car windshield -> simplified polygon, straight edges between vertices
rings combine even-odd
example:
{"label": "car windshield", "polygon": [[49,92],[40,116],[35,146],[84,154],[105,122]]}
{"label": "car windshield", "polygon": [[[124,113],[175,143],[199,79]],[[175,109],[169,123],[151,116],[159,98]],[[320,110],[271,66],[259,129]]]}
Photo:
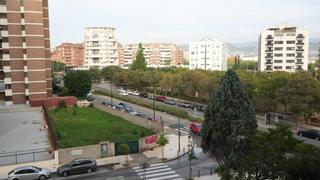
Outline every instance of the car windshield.
{"label": "car windshield", "polygon": [[9,172],[8,175],[12,174],[14,171],[15,170],[13,170]]}

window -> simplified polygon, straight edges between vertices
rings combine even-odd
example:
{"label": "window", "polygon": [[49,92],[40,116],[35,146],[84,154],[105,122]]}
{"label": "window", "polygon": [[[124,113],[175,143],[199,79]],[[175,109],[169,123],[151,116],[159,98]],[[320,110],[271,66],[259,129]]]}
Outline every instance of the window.
{"label": "window", "polygon": [[286,69],[294,69],[294,67],[292,66],[286,66]]}
{"label": "window", "polygon": [[274,54],[275,57],[283,57],[283,54]]}
{"label": "window", "polygon": [[5,101],[12,101],[12,96],[6,96],[5,99]]}
{"label": "window", "polygon": [[285,55],[288,57],[294,57],[296,55],[293,53],[289,53]]}
{"label": "window", "polygon": [[287,47],[287,50],[295,50],[295,47]]}
{"label": "window", "polygon": [[286,60],[286,63],[294,63],[295,60]]}
{"label": "window", "polygon": [[75,167],[80,166],[80,163],[78,162],[74,162],[72,165],[72,167]]}
{"label": "window", "polygon": [[5,84],[5,89],[11,89],[11,84]]}
{"label": "window", "polygon": [[287,44],[295,44],[295,41],[287,41]]}
{"label": "window", "polygon": [[79,165],[85,165],[93,163],[90,161],[83,161],[79,163],[81,164]]}
{"label": "window", "polygon": [[283,44],[283,41],[275,41],[275,44]]}
{"label": "window", "polygon": [[278,51],[283,50],[283,47],[275,47],[275,50]]}
{"label": "window", "polygon": [[274,66],[274,69],[282,69],[282,66]]}
{"label": "window", "polygon": [[7,14],[5,13],[0,13],[0,19],[6,19],[7,18]]}
{"label": "window", "polygon": [[274,60],[274,63],[282,63],[284,61],[280,60]]}

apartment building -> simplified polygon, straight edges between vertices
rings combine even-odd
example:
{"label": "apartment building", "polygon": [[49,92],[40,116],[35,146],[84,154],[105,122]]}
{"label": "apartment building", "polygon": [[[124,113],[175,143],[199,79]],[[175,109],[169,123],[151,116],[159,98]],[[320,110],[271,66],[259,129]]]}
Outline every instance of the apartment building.
{"label": "apartment building", "polygon": [[71,43],[63,43],[55,48],[51,55],[51,60],[54,61],[66,64],[66,66],[77,67],[82,66],[84,59],[83,61],[84,56],[83,51],[84,51],[83,44]]}
{"label": "apartment building", "polygon": [[298,70],[307,70],[308,66],[309,35],[309,32],[305,28],[285,25],[280,25],[282,26],[272,28],[268,28],[263,31],[259,37],[259,70],[267,72],[278,71],[294,72]]}
{"label": "apartment building", "polygon": [[[143,43],[142,45],[144,49],[144,56],[146,60],[148,68],[149,67],[160,67],[175,66],[179,66],[183,64],[183,52],[176,44],[172,43]],[[123,68],[128,68],[134,61],[136,57],[138,49],[139,49],[139,44],[128,44],[124,46],[124,57],[120,64]]]}
{"label": "apartment building", "polygon": [[89,27],[85,29],[84,58],[84,67],[86,68],[95,67],[99,67],[100,69],[107,66],[118,65],[119,65],[118,51],[116,37],[115,32],[116,34],[116,30],[115,28],[107,27]]}
{"label": "apartment building", "polygon": [[205,38],[201,40],[196,42],[191,42],[189,45],[189,69],[199,69],[208,70],[215,71],[213,70],[222,71],[226,71],[227,69],[227,48],[224,42],[221,41],[216,38],[212,39],[208,38]]}
{"label": "apartment building", "polygon": [[28,104],[29,100],[48,97],[52,95],[52,82],[51,75],[50,52],[49,21],[48,12],[48,0],[0,0],[0,34],[1,38],[0,61],[0,102],[8,105],[15,104]]}

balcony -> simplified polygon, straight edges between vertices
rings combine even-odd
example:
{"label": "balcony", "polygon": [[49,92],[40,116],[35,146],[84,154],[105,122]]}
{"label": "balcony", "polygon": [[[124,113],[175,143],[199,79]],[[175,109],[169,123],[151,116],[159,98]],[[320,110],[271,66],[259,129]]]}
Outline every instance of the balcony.
{"label": "balcony", "polygon": [[304,39],[306,37],[304,36],[301,34],[300,33],[297,37],[297,39]]}
{"label": "balcony", "polygon": [[268,36],[267,35],[266,40],[272,40],[275,39],[271,36]]}
{"label": "balcony", "polygon": [[266,60],[267,59],[273,58],[273,56],[265,56]]}
{"label": "balcony", "polygon": [[273,43],[266,43],[266,46],[273,46]]}
{"label": "balcony", "polygon": [[303,58],[305,57],[301,55],[297,55],[296,58]]}
{"label": "balcony", "polygon": [[301,61],[297,61],[296,64],[303,64],[303,62]]}
{"label": "balcony", "polygon": [[299,41],[295,44],[298,45],[304,45],[304,43],[300,41]]}
{"label": "balcony", "polygon": [[0,92],[4,92],[5,90],[5,85],[3,80],[0,80]]}
{"label": "balcony", "polygon": [[296,49],[296,51],[304,51],[304,49],[303,48],[300,48]]}
{"label": "balcony", "polygon": [[268,61],[264,64],[269,65],[273,64],[272,61]]}
{"label": "balcony", "polygon": [[266,52],[269,53],[267,52],[271,53],[274,51],[271,49],[272,50],[268,49],[264,51]]}

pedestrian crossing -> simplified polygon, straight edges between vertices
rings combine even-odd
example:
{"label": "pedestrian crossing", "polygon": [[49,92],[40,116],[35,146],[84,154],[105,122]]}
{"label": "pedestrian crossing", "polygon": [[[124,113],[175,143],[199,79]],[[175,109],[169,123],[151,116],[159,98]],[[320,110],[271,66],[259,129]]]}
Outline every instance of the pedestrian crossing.
{"label": "pedestrian crossing", "polygon": [[[184,126],[183,125],[180,129],[181,135],[189,135],[190,130],[189,129],[188,127]],[[174,129],[179,132],[179,129],[177,128]]]}
{"label": "pedestrian crossing", "polygon": [[164,163],[160,163],[156,164],[152,164],[146,169],[145,170],[138,166],[137,167],[133,167],[134,172],[136,172],[138,176],[142,179],[151,180],[183,180],[183,178],[181,178],[179,174],[178,174]]}

